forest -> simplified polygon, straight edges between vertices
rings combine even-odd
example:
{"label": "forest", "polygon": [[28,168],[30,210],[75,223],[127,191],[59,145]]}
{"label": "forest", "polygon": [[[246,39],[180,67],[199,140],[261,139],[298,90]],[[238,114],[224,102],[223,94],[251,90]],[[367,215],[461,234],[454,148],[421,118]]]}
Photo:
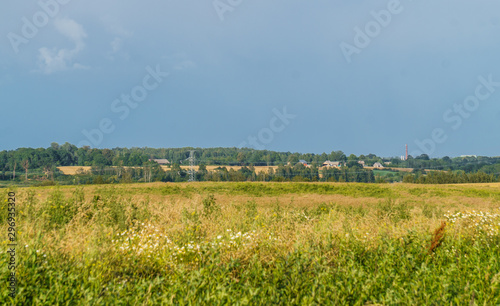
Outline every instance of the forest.
{"label": "forest", "polygon": [[[47,148],[21,148],[14,150],[0,152],[0,181],[34,184],[87,184],[145,182],[157,181],[170,182],[184,182],[190,180],[189,171],[185,166],[189,165],[190,150],[194,150],[195,163],[199,168],[193,176],[196,181],[319,181],[380,183],[385,182],[442,183],[498,182],[500,170],[500,157],[453,157],[431,158],[425,154],[403,160],[393,157],[380,157],[374,154],[362,155],[346,154],[340,150],[322,154],[282,152],[244,148],[127,148],[99,149],[87,147],[77,147],[69,143],[61,144],[53,143]],[[82,172],[72,176],[65,175],[57,168],[66,166],[92,167],[90,172]],[[323,168],[322,165],[326,160],[342,162],[342,168]],[[363,168],[358,161],[363,161],[366,168],[376,163],[382,163],[386,172]],[[153,159],[166,159],[170,162],[166,172]],[[411,168],[412,172],[399,172],[399,168]],[[253,167],[274,166],[263,171]],[[207,170],[206,166],[218,166],[212,171]],[[239,170],[234,170],[229,166],[239,166]],[[306,162],[307,166],[298,161]]]}

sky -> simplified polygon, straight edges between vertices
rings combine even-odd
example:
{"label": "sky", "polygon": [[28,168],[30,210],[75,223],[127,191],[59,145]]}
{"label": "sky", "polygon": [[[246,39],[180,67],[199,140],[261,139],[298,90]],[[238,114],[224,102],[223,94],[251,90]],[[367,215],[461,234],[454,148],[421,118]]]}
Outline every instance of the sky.
{"label": "sky", "polygon": [[429,1],[417,0],[361,1],[315,0],[185,0],[109,1],[55,0],[25,1],[5,0],[0,5],[0,102],[2,118],[0,129],[0,151],[24,147],[47,147],[54,142],[101,148],[128,147],[239,147],[308,153],[320,153],[341,150],[348,154],[375,154],[388,157],[404,155],[405,143],[411,155],[427,154],[432,157],[470,155],[500,156],[500,2],[491,0],[475,1],[455,0]]}

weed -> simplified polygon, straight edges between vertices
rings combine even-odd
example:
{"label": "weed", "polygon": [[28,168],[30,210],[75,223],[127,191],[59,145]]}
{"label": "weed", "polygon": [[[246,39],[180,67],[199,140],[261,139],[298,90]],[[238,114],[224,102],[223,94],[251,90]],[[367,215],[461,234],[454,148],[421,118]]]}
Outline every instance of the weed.
{"label": "weed", "polygon": [[429,203],[424,203],[422,206],[422,213],[425,217],[429,218],[433,218],[435,215],[436,210],[436,206],[435,205],[427,204]]}
{"label": "weed", "polygon": [[210,195],[203,199],[202,204],[203,202],[203,214],[205,218],[215,217],[219,216],[221,212],[221,208],[220,207],[216,202],[214,195],[210,194],[212,195]]}
{"label": "weed", "polygon": [[245,205],[245,213],[248,220],[254,220],[257,216],[258,214],[257,205],[254,199],[250,201],[248,201]]}
{"label": "weed", "polygon": [[59,188],[55,188],[50,194],[47,200],[42,204],[42,208],[41,212],[43,216],[47,219],[47,226],[54,228],[58,228],[63,226],[70,222],[73,218],[78,210],[78,206],[73,205],[72,201],[67,201],[64,196],[62,192]]}
{"label": "weed", "polygon": [[402,220],[406,220],[410,218],[410,206],[404,201],[397,201],[393,198],[389,198],[384,201],[380,201],[377,205],[377,216],[382,219],[384,218],[388,218],[392,221],[396,223]]}
{"label": "weed", "polygon": [[440,227],[439,227],[434,231],[430,245],[428,249],[428,253],[430,254],[434,253],[437,248],[441,245],[444,239],[445,232],[446,222],[443,221]]}
{"label": "weed", "polygon": [[182,213],[183,220],[184,226],[184,231],[180,235],[184,241],[189,241],[194,240],[196,241],[205,236],[205,233],[201,225],[201,214],[196,209],[190,210],[183,208]]}
{"label": "weed", "polygon": [[333,211],[334,205],[335,204],[326,204],[325,202],[321,202],[314,210],[312,210],[311,214],[314,216],[320,216],[322,215],[329,214],[332,209]]}
{"label": "weed", "polygon": [[416,196],[420,196],[427,193],[429,191],[423,188],[412,188],[407,191],[412,195]]}
{"label": "weed", "polygon": [[[25,189],[18,189],[19,208],[23,213],[18,224],[19,241],[17,253],[18,296],[9,301],[7,287],[0,291],[0,299],[16,305],[88,305],[261,304],[294,305],[300,304],[351,305],[379,304],[388,305],[408,305],[423,304],[442,305],[474,303],[484,305],[500,305],[500,212],[496,201],[482,192],[467,191],[467,201],[463,204],[464,189],[477,189],[472,187],[433,186],[426,194],[425,203],[413,210],[414,195],[397,185],[312,184],[294,183],[279,184],[219,183],[181,184],[165,184],[147,185],[66,187]],[[446,223],[435,223],[443,210],[453,210],[444,216]],[[209,194],[199,203],[188,196],[197,194]],[[4,198],[2,216],[6,216],[7,193],[0,190]],[[451,197],[444,199],[431,197],[434,192]],[[2,252],[0,261],[9,262],[8,253]],[[1,273],[5,279],[10,271],[5,266]],[[0,226],[5,230],[9,227],[3,217]]]}

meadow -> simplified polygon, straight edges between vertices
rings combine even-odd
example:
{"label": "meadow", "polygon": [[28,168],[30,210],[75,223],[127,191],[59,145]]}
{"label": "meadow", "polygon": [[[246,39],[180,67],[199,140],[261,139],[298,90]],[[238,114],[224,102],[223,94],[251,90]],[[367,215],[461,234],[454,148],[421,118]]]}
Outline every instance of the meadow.
{"label": "meadow", "polygon": [[377,304],[392,305],[451,304],[494,305],[500,303],[500,183],[449,185],[380,184],[343,183],[210,183],[206,182],[64,186],[0,189],[2,207],[0,211],[3,249],[7,249],[8,215],[7,207],[8,191],[15,192],[17,201],[17,296],[13,299],[8,296],[8,253],[1,253],[0,301],[17,305],[184,305],[205,304],[354,305]]}

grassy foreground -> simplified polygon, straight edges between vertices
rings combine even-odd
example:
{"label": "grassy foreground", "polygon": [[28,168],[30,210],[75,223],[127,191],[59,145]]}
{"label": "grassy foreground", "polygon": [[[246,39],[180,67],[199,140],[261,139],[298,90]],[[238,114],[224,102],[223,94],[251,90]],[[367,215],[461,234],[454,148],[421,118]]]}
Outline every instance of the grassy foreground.
{"label": "grassy foreground", "polygon": [[[1,252],[0,301],[22,305],[149,305],[172,304],[348,304],[353,305],[376,304],[463,304],[492,305],[500,303],[500,184],[452,185],[429,185],[393,184],[389,185],[324,183],[213,183],[167,184],[155,183],[107,186],[20,188],[16,190],[18,212],[17,283],[18,292],[15,301],[8,297],[8,253]],[[7,249],[7,190],[0,190],[2,207],[0,213],[3,248]]]}

